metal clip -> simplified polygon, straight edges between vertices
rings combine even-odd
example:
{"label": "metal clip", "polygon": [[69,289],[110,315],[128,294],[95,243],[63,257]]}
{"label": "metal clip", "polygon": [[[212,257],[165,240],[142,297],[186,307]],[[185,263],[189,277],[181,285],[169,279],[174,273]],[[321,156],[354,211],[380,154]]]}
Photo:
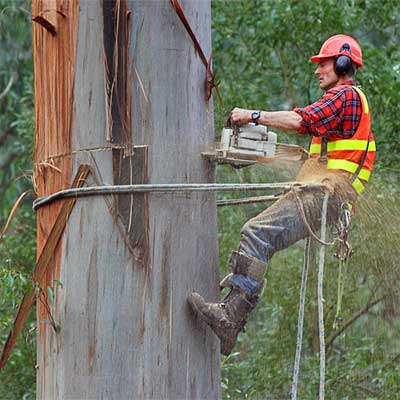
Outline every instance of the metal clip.
{"label": "metal clip", "polygon": [[334,255],[337,258],[342,261],[346,261],[355,253],[348,241],[348,231],[350,226],[351,220],[351,215],[352,205],[349,203],[342,203],[341,207],[342,211],[339,220],[338,228],[337,228],[340,244],[336,251]]}
{"label": "metal clip", "polygon": [[335,257],[342,261],[347,261],[354,253],[354,251],[348,241],[348,232],[349,231],[345,230],[342,236],[339,238],[340,244],[335,253],[334,252],[334,257]]}
{"label": "metal clip", "polygon": [[346,231],[349,228],[351,220],[351,211],[352,207],[350,203],[342,203],[341,207],[342,209],[342,215],[340,219],[340,221],[343,225],[343,227]]}

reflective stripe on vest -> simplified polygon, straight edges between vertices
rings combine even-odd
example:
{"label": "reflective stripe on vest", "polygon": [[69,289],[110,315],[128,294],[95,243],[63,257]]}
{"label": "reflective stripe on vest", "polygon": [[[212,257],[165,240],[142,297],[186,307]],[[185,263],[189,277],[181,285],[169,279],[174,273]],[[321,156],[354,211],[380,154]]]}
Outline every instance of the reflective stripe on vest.
{"label": "reflective stripe on vest", "polygon": [[358,194],[360,194],[364,191],[365,187],[357,177],[352,184],[353,188],[355,189]]}
{"label": "reflective stripe on vest", "polygon": [[[329,142],[327,144],[327,149],[328,153],[334,151],[338,151],[347,150],[351,151],[358,150],[365,150],[367,146],[368,140],[348,140],[340,140]],[[319,154],[321,151],[321,144],[311,144],[309,152],[312,154]],[[369,144],[368,151],[376,151],[375,141],[371,141]]]}
{"label": "reflective stripe on vest", "polygon": [[[346,171],[351,173],[355,173],[359,165],[356,163],[345,160],[333,159],[328,160],[327,169],[338,169]],[[362,168],[359,173],[357,178],[354,181],[352,185],[359,194],[364,190],[364,186],[358,178],[359,178],[365,181],[369,180],[371,172],[366,169]]]}
{"label": "reflective stripe on vest", "polygon": [[364,111],[365,114],[368,114],[369,112],[369,107],[368,102],[365,95],[360,88],[356,87],[357,86],[352,86],[360,96],[361,97]]}

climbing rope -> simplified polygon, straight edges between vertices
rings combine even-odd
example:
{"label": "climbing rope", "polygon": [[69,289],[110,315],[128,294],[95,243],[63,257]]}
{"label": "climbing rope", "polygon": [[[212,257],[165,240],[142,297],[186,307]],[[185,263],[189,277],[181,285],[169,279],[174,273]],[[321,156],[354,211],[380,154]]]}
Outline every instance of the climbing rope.
{"label": "climbing rope", "polygon": [[[323,245],[320,248],[319,258],[317,290],[318,304],[318,320],[319,332],[320,354],[320,373],[319,396],[319,400],[324,400],[325,384],[325,334],[324,330],[323,295],[323,280],[324,268],[326,235],[327,215],[329,192],[326,192],[323,200],[321,222],[321,238],[319,242]],[[296,400],[297,394],[299,370],[301,354],[303,331],[303,325],[307,277],[309,266],[311,239],[312,238],[308,237],[306,243],[304,255],[304,262],[300,292],[300,296],[298,318],[298,328],[295,359],[293,372],[293,376],[291,394],[291,400]]]}
{"label": "climbing rope", "polygon": [[[36,210],[40,207],[53,201],[65,198],[102,195],[136,193],[155,192],[180,192],[203,191],[213,192],[220,191],[245,190],[262,190],[279,189],[288,191],[296,187],[303,186],[297,182],[287,182],[285,183],[255,184],[216,184],[212,183],[176,184],[144,184],[122,185],[115,185],[95,186],[62,190],[46,196],[38,198],[33,202],[33,209]],[[316,187],[321,188],[321,184],[307,184],[306,187]]]}
{"label": "climbing rope", "polygon": [[298,379],[300,362],[302,345],[304,312],[307,279],[309,264],[311,241],[310,236],[306,240],[304,255],[304,262],[301,285],[298,318],[298,326],[295,359],[293,373],[293,380],[291,394],[291,400],[295,400],[297,396]]}
{"label": "climbing rope", "polygon": [[348,258],[344,259],[346,260],[339,260],[338,284],[337,295],[337,300],[336,313],[334,318],[333,329],[336,330],[338,329],[341,321],[340,313],[341,314],[342,301],[344,290],[344,283],[346,275],[348,262]]}
{"label": "climbing rope", "polygon": [[[325,337],[324,324],[323,301],[324,303],[323,294],[323,278],[324,270],[325,250],[325,246],[321,246],[319,254],[318,279],[318,314],[319,330],[320,352],[320,375],[319,396],[319,400],[323,400],[325,391]],[[324,197],[322,209],[321,224],[321,240],[325,242],[326,236],[327,210],[328,206],[329,194],[330,193],[326,192]]]}

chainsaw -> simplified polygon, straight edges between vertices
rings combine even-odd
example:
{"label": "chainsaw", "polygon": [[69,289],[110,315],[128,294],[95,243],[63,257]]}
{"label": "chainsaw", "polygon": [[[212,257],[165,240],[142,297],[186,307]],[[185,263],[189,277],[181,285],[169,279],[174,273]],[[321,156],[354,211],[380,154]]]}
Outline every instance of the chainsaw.
{"label": "chainsaw", "polygon": [[269,163],[278,159],[288,161],[301,161],[308,158],[309,154],[305,149],[300,146],[280,143],[277,142],[277,134],[269,130],[266,126],[250,123],[239,127],[233,126],[227,126],[222,130],[220,143],[216,145],[215,152],[209,153],[203,153],[203,155],[214,160],[215,162],[223,164],[227,163],[239,168],[257,163]]}

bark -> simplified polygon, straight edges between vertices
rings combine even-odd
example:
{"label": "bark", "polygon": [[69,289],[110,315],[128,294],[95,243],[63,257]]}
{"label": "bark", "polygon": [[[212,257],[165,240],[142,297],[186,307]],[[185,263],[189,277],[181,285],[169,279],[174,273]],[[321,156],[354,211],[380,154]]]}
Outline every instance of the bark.
{"label": "bark", "polygon": [[[38,399],[214,399],[219,397],[219,344],[213,333],[190,314],[186,301],[188,294],[195,289],[210,299],[217,296],[217,240],[215,195],[205,193],[180,194],[149,194],[83,198],[78,199],[70,218],[46,284],[55,288],[55,306],[50,307],[58,332],[44,322],[44,307],[39,305],[38,372]],[[201,159],[201,153],[214,147],[212,104],[206,105],[204,89],[205,69],[169,1],[78,1],[46,0],[46,7],[51,8],[50,30],[42,23],[34,23],[36,134],[36,178],[39,194],[49,193],[70,185],[71,177],[81,163],[92,165],[88,184],[153,183],[190,183],[214,181],[214,166]],[[210,1],[184,1],[182,6],[206,53],[210,54]],[[61,201],[44,207],[38,214],[38,230],[39,250],[45,241]],[[34,10],[44,19],[46,14],[35,9],[42,1],[36,0]],[[56,278],[62,285],[53,285]]]}

